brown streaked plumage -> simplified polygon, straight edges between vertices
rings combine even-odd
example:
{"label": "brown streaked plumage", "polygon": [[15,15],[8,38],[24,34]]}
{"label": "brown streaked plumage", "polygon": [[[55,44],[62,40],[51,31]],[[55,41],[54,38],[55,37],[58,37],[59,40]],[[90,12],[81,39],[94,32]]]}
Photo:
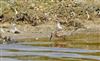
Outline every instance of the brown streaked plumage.
{"label": "brown streaked plumage", "polygon": [[58,18],[56,21],[56,30],[55,31],[51,33],[50,39],[51,41],[53,37],[59,38],[63,38],[65,41],[65,35],[62,35],[63,30],[62,32],[63,28],[64,27],[62,27],[60,22]]}

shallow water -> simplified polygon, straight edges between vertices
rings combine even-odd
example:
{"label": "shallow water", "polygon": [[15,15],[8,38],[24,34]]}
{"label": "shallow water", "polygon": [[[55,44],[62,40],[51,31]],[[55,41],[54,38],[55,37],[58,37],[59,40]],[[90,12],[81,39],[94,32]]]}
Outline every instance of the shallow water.
{"label": "shallow water", "polygon": [[98,49],[90,49],[74,48],[63,47],[61,48],[62,47],[58,47],[42,46],[34,46],[34,43],[35,45],[38,44],[36,45],[41,44],[53,44],[50,42],[33,42],[35,43],[28,42],[21,43],[23,42],[16,44],[1,44],[0,47],[0,60],[3,61],[52,61],[50,60],[55,61],[86,61],[84,60],[91,61],[99,61],[100,59],[100,50]]}
{"label": "shallow water", "polygon": [[75,36],[67,37],[67,39],[65,41],[60,39],[53,41],[36,41],[32,42],[33,40],[29,42],[27,41],[14,44],[0,44],[0,60],[3,61],[100,61],[100,40],[99,42],[100,38],[100,34],[96,34],[90,35],[92,34],[88,35],[89,34],[85,35],[87,34],[83,35],[81,33],[81,36],[77,35],[79,36]]}

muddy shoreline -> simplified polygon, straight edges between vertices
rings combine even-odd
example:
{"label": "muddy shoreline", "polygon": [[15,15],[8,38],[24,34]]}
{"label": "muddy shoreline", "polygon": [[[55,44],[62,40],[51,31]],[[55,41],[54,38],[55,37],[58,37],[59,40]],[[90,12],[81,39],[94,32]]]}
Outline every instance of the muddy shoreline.
{"label": "muddy shoreline", "polygon": [[[57,23],[56,24],[57,20],[61,25],[61,28],[62,26],[64,32],[62,32],[66,35],[66,39],[69,40],[71,40],[76,38],[77,40],[76,36],[78,37],[79,36],[84,38],[88,33],[90,37],[91,40],[93,34],[94,37],[94,33],[97,39],[99,38],[98,35],[100,32],[100,4],[97,4],[97,1],[78,1],[74,0],[62,1],[64,0],[58,1],[46,1],[48,2],[40,1],[36,1],[32,2],[31,0],[26,2],[27,1],[22,1],[18,0],[14,1],[3,1],[3,0],[1,1],[2,7],[0,7],[0,33],[4,36],[10,36],[12,38],[20,40],[25,39],[23,40],[31,39],[35,41],[36,40],[40,40],[44,39],[48,41],[52,32],[56,31],[56,27]],[[16,26],[15,26],[20,32],[19,34],[15,34],[11,32],[7,32],[9,31],[14,27],[12,26],[15,22]],[[79,30],[75,31],[73,35],[69,35],[73,28],[80,28]],[[61,38],[55,38],[54,36],[53,40],[58,39],[63,39]],[[80,29],[84,27],[88,28],[86,30],[82,29]],[[3,28],[5,32],[2,32],[2,30]],[[81,35],[76,35],[78,34],[80,34]],[[12,3],[8,3],[10,2],[12,2]]]}
{"label": "muddy shoreline", "polygon": [[[19,34],[14,34],[14,33],[6,33],[2,35],[9,36],[12,38],[19,41],[19,42],[24,42],[24,41],[32,41],[33,40],[33,41],[51,41],[49,40],[51,35],[51,32],[53,32],[54,30],[47,31],[42,29],[44,32],[41,32],[41,31],[34,31],[34,32],[31,32],[29,31],[29,32],[23,32]],[[65,36],[66,38],[74,37],[74,36],[79,36],[84,34],[86,37],[87,35],[99,35],[100,36],[100,27],[95,25],[95,26],[90,26],[90,27],[88,27],[88,29],[80,29],[76,31],[72,35],[69,35],[70,31],[64,31],[64,34],[67,35]],[[63,38],[61,37],[60,38],[54,37],[52,40],[63,40]],[[67,39],[65,41],[67,41]],[[41,27],[42,28],[42,27]],[[41,30],[41,29],[40,29]]]}

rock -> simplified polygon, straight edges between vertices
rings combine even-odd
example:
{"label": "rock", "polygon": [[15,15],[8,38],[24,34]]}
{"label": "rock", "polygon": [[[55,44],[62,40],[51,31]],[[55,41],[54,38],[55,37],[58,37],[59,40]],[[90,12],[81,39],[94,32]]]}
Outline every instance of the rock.
{"label": "rock", "polygon": [[11,38],[12,37],[6,36],[3,38],[3,44],[8,44],[17,43],[17,41],[16,40]]}

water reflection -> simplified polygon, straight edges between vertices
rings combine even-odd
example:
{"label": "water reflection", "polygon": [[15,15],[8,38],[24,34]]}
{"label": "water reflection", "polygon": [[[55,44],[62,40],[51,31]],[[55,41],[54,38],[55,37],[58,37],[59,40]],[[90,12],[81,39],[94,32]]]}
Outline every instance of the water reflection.
{"label": "water reflection", "polygon": [[2,52],[2,56],[46,56],[56,58],[66,57],[79,58],[91,59],[95,59],[100,60],[100,57],[99,56],[85,55],[78,54],[70,53],[66,53],[52,52]]}
{"label": "water reflection", "polygon": [[[71,48],[63,48],[49,47],[45,47],[39,46],[41,47],[37,46],[31,46],[19,44],[1,44],[0,47],[0,54],[1,52],[0,56],[1,58],[0,59],[4,61],[10,60],[8,61],[21,61],[17,58],[21,56],[22,57],[28,56],[35,57],[35,56],[42,57],[49,57],[48,60],[50,59],[57,58],[55,59],[63,58],[63,60],[65,58],[80,59],[85,59],[96,60],[100,60],[100,55],[93,55],[91,54],[96,54],[94,53],[99,54],[100,52],[100,50],[91,50],[85,49]],[[30,60],[31,61],[31,59],[28,59],[28,61]],[[90,54],[90,55],[87,54],[91,53]],[[65,59],[65,61],[66,60],[68,59]],[[21,60],[23,60],[22,58]],[[35,60],[37,60],[36,58]],[[16,58],[13,58],[14,57]],[[38,59],[39,61],[39,58]]]}
{"label": "water reflection", "polygon": [[13,49],[17,50],[30,51],[52,51],[65,52],[77,52],[84,53],[88,52],[89,53],[96,52],[100,52],[100,50],[88,50],[75,48],[62,48],[50,47],[46,47],[32,46],[28,46],[17,44],[8,44],[10,45],[4,44],[6,45],[0,45],[0,50],[4,50],[7,49],[5,50]]}
{"label": "water reflection", "polygon": [[19,60],[11,58],[0,58],[1,61],[22,61],[20,60]]}

